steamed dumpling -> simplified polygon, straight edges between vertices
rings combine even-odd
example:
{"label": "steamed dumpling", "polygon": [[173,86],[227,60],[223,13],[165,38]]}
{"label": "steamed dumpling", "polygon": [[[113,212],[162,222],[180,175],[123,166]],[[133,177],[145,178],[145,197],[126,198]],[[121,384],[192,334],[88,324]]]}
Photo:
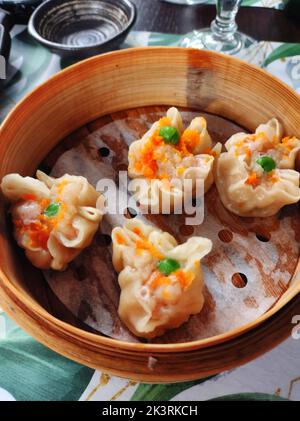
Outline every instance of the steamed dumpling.
{"label": "steamed dumpling", "polygon": [[[175,107],[168,109],[167,115],[154,124],[148,132],[139,140],[132,143],[129,149],[129,163],[128,172],[130,177],[137,180],[136,186],[143,186],[135,188],[135,198],[143,207],[153,206],[161,209],[161,203],[170,203],[171,211],[177,204],[182,204],[185,195],[195,195],[196,180],[203,180],[205,193],[213,183],[213,171],[214,157],[221,152],[221,144],[216,145],[212,150],[212,141],[207,129],[206,120],[200,116],[193,120],[188,128],[184,131],[181,115]],[[183,181],[188,179],[192,180],[189,187],[183,188]],[[165,139],[161,134],[161,128],[168,131]]]}
{"label": "steamed dumpling", "polygon": [[84,177],[65,175],[57,179],[48,176],[39,170],[36,179],[29,177],[23,177],[17,174],[9,174],[2,179],[1,188],[3,193],[11,203],[11,212],[14,225],[14,234],[19,246],[23,248],[28,259],[38,268],[47,269],[63,270],[82,250],[90,244],[102,218],[103,213],[96,207],[96,203],[100,196]]}
{"label": "steamed dumpling", "polygon": [[154,227],[137,220],[131,220],[126,223],[123,228],[119,227],[114,229],[112,234],[113,246],[113,263],[116,270],[119,274],[118,278],[121,289],[119,308],[120,317],[130,330],[139,337],[151,338],[162,335],[166,330],[178,327],[186,321],[192,315],[200,312],[204,304],[203,289],[203,276],[200,261],[212,248],[211,240],[200,237],[193,237],[183,244],[179,245],[173,236]]}
{"label": "steamed dumpling", "polygon": [[277,119],[273,118],[268,123],[260,125],[253,134],[239,133],[234,135],[226,142],[225,146],[228,152],[221,154],[217,161],[216,170],[216,183],[222,202],[227,209],[240,216],[253,217],[267,217],[276,214],[283,206],[298,202],[300,198],[299,174],[295,169],[295,161],[300,148],[300,140],[294,136],[282,137],[282,127]]}

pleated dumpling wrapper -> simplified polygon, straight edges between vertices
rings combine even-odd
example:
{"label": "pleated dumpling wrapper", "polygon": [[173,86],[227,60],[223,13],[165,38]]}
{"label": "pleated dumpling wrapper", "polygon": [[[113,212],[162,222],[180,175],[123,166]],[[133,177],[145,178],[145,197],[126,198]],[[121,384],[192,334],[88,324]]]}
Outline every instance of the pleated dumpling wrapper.
{"label": "pleated dumpling wrapper", "polygon": [[84,177],[68,175],[55,179],[46,175],[42,171],[37,171],[37,179],[29,177],[23,177],[18,174],[9,174],[2,179],[1,188],[4,195],[11,203],[10,210],[14,226],[14,235],[19,246],[24,249],[27,257],[35,267],[45,269],[64,270],[68,264],[86,247],[90,244],[102,218],[104,212],[96,208],[96,204],[101,196],[88,182]]}
{"label": "pleated dumpling wrapper", "polygon": [[228,210],[240,216],[251,217],[266,217],[274,215],[285,205],[296,203],[300,200],[299,172],[295,170],[295,161],[300,149],[300,140],[293,136],[283,137],[283,129],[277,119],[273,118],[265,124],[260,125],[253,134],[239,133],[232,136],[225,144],[227,152],[221,154],[217,161],[215,177],[219,194],[223,204]]}
{"label": "pleated dumpling wrapper", "polygon": [[202,309],[204,303],[203,288],[204,284],[202,268],[200,262],[203,257],[211,251],[212,243],[209,239],[198,237],[193,237],[183,244],[179,245],[173,236],[154,227],[137,220],[130,220],[124,226],[115,228],[112,233],[113,249],[113,263],[116,270],[119,274],[118,280],[121,289],[121,293],[118,311],[121,319],[131,331],[138,337],[151,338],[162,335],[166,330],[178,327],[188,320],[191,315],[199,313]]}
{"label": "pleated dumpling wrapper", "polygon": [[[203,180],[205,193],[213,183],[213,170],[214,158],[221,153],[221,143],[212,148],[212,141],[207,129],[206,120],[202,117],[198,117],[193,120],[188,128],[184,131],[181,113],[174,107],[169,109],[166,116],[155,122],[149,131],[140,139],[131,144],[129,150],[129,164],[128,171],[129,177],[138,181],[138,186],[143,179],[142,188],[133,188],[137,191],[133,197],[144,207],[152,206],[158,208],[161,212],[163,203],[170,204],[170,211],[178,204],[182,204],[185,195],[196,195],[196,180]],[[187,178],[192,181],[184,189],[184,182]]]}

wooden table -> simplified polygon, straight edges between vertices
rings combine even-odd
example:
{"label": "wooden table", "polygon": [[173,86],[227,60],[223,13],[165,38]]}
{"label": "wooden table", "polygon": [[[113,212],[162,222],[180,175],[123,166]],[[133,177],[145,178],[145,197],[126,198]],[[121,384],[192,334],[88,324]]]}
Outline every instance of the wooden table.
{"label": "wooden table", "polygon": [[[168,3],[161,0],[130,0],[137,6],[138,14],[137,21],[134,27],[135,30],[182,34],[189,32],[194,29],[208,27],[216,14],[216,9],[214,5],[206,5],[184,6]],[[300,43],[300,22],[294,21],[283,11],[269,8],[257,7],[241,7],[237,17],[237,22],[239,29],[257,40]]]}

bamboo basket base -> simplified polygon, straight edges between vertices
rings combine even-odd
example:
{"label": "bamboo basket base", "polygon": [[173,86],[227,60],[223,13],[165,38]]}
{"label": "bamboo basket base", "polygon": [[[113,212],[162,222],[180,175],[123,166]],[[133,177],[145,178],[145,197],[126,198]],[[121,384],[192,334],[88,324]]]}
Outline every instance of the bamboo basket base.
{"label": "bamboo basket base", "polygon": [[[300,224],[297,205],[284,208],[280,214],[270,218],[240,218],[228,212],[221,203],[215,186],[205,195],[205,220],[200,226],[185,226],[185,215],[158,216],[154,215],[146,217],[154,224],[175,236],[179,242],[185,242],[190,236],[197,235],[206,236],[212,240],[214,245],[212,252],[203,261],[205,276],[205,305],[201,313],[192,317],[181,328],[170,331],[163,336],[152,341],[156,343],[176,343],[208,338],[219,335],[240,327],[258,318],[275,304],[288,288],[298,262],[298,241],[300,230]],[[130,209],[120,218],[110,218],[101,228],[92,245],[62,273],[54,272],[46,272],[45,277],[52,291],[51,301],[63,303],[69,318],[71,314],[84,326],[108,336],[133,343],[140,340],[130,334],[120,321],[117,314],[119,291],[116,274],[111,265],[110,234],[112,226],[123,223],[134,216]],[[152,123],[163,116],[168,107],[164,106],[131,109],[103,117],[81,128],[58,144],[42,163],[41,168],[47,172],[59,176],[68,173],[86,176],[94,186],[101,177],[118,178],[118,171],[127,169],[128,144],[142,136]],[[244,129],[229,120],[208,113],[199,113],[207,119],[209,130],[214,141],[224,142],[233,134]],[[181,108],[185,125],[200,112]],[[32,291],[39,300],[39,295],[34,288],[42,288],[38,282],[30,285]]]}
{"label": "bamboo basket base", "polygon": [[[7,209],[4,200],[0,200],[0,306],[22,327],[31,335],[50,348],[78,362],[114,375],[146,382],[171,382],[191,380],[218,373],[244,363],[271,349],[292,333],[292,318],[300,313],[298,246],[296,254],[295,232],[298,236],[297,207],[287,207],[278,217],[260,221],[254,219],[245,221],[227,214],[221,206],[213,188],[206,196],[207,217],[200,234],[210,236],[215,244],[213,252],[205,259],[206,274],[206,308],[175,336],[173,332],[160,339],[161,343],[140,343],[113,322],[107,335],[124,333],[121,340],[112,339],[99,332],[103,318],[93,316],[96,308],[78,293],[86,285],[89,291],[85,267],[80,264],[73,269],[78,279],[73,284],[78,290],[71,290],[77,308],[66,306],[65,298],[59,291],[59,282],[47,283],[42,272],[32,268],[12,240],[11,229],[5,218]],[[65,172],[68,164],[73,171],[90,177],[98,173],[113,177],[117,169],[125,169],[127,155],[124,145],[137,138],[165,107],[154,107],[158,104],[188,107],[186,118],[191,115],[189,110],[198,109],[229,119],[252,131],[261,123],[275,116],[282,122],[287,135],[299,135],[299,120],[300,98],[293,90],[263,70],[231,57],[207,51],[161,47],[149,47],[120,51],[98,56],[65,69],[35,90],[19,103],[1,126],[0,159],[0,176],[14,172],[24,175],[33,175],[39,163],[55,148],[43,165],[48,171]],[[111,282],[96,282],[95,297],[112,297],[105,302],[106,315],[113,315],[119,295],[115,274]],[[172,231],[182,241],[195,234],[180,221],[175,221],[171,218],[153,221],[164,229]],[[96,246],[108,254],[109,237],[103,232],[96,237]],[[208,122],[213,136],[217,139],[217,120]],[[103,294],[98,293],[101,286],[113,285],[112,289]],[[71,279],[63,279],[60,286],[64,291]],[[189,337],[207,338],[185,343]],[[81,126],[74,134],[58,144],[59,141]],[[239,313],[238,319],[230,316],[232,309]],[[229,300],[227,308],[222,302],[222,296]],[[157,363],[149,367],[149,357]],[[74,148],[81,149],[81,154],[74,154]],[[228,120],[223,127],[233,126]],[[241,129],[235,125],[233,133]],[[153,109],[138,108],[148,105]],[[217,319],[224,324],[213,324]],[[227,329],[239,325],[234,331]],[[118,321],[112,318],[105,321]]]}

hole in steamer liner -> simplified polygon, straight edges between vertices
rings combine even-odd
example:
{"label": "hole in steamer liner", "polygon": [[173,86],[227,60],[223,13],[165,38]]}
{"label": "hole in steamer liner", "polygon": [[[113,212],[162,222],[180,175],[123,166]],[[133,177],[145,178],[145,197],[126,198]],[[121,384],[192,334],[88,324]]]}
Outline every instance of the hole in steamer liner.
{"label": "hole in steamer liner", "polygon": [[227,243],[231,242],[233,238],[233,234],[230,230],[224,229],[220,231],[219,231],[218,235],[220,240],[225,243]]}
{"label": "hole in steamer liner", "polygon": [[240,288],[245,288],[248,282],[248,279],[246,275],[242,273],[234,273],[232,277],[232,284],[237,288],[242,289]]}
{"label": "hole in steamer liner", "polygon": [[101,157],[108,157],[110,154],[110,150],[106,147],[103,147],[99,148],[98,152]]}
{"label": "hole in steamer liner", "polygon": [[130,219],[132,219],[136,217],[137,216],[137,212],[132,208],[127,208],[124,213],[125,218]]}
{"label": "hole in steamer liner", "polygon": [[271,237],[269,234],[263,234],[265,235],[257,234],[256,233],[256,238],[261,242],[269,242]]}

